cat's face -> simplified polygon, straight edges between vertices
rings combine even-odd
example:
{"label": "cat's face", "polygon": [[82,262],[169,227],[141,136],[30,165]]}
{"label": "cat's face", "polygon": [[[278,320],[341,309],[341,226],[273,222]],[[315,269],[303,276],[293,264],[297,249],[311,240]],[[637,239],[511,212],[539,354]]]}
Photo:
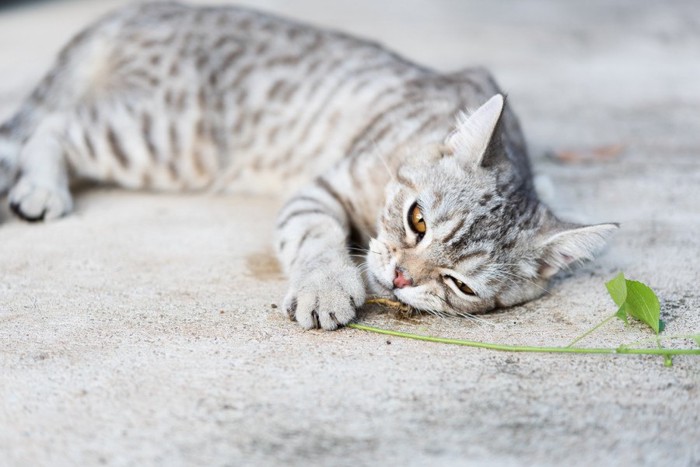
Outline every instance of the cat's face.
{"label": "cat's face", "polygon": [[[387,188],[386,205],[380,220],[377,237],[371,240],[367,257],[369,285],[373,293],[394,298],[417,309],[452,315],[481,313],[497,307],[514,305],[535,298],[544,292],[548,278],[570,263],[588,258],[604,244],[605,238],[617,227],[611,224],[586,227],[566,225],[556,220],[538,200],[530,187],[500,153],[506,149],[489,137],[496,132],[502,109],[502,99],[493,98],[473,115],[459,124],[456,132],[448,137],[444,148],[428,150],[400,168],[395,179]],[[471,125],[469,135],[459,134],[460,126]]]}

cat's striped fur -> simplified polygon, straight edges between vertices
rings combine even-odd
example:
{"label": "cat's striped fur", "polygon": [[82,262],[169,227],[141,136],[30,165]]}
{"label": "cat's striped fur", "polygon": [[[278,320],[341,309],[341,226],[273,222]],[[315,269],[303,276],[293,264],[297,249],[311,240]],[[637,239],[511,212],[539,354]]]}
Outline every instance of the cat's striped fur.
{"label": "cat's striped fur", "polygon": [[[372,291],[399,299],[419,309],[451,314],[474,313],[527,300],[539,295],[548,277],[569,263],[591,257],[615,226],[576,227],[562,224],[536,199],[521,131],[488,73],[478,69],[443,75],[407,61],[376,44],[245,9],[230,7],[197,8],[175,3],[154,3],[122,9],[93,24],[66,46],[52,69],[11,119],[0,127],[0,191],[8,189],[12,210],[27,220],[58,218],[71,210],[70,179],[87,178],[133,188],[243,192],[295,192],[279,213],[275,245],[291,282],[284,309],[303,326],[333,329],[350,321],[365,298],[365,283],[346,246],[352,233],[361,244],[369,245],[367,283]],[[406,222],[417,205],[428,227],[420,239]],[[470,117],[459,113],[497,95]],[[474,293],[466,295],[455,284],[467,285]]]}

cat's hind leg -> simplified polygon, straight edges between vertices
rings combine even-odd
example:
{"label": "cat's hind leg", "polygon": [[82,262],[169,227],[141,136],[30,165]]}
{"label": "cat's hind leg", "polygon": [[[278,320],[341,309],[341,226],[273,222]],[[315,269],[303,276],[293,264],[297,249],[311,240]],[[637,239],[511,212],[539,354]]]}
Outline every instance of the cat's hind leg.
{"label": "cat's hind leg", "polygon": [[65,128],[65,118],[60,115],[54,115],[46,118],[42,121],[20,150],[18,163],[19,179],[10,191],[9,196],[10,208],[20,217],[29,221],[49,220],[58,218],[70,212],[73,204],[69,189],[69,181],[67,163],[62,139]]}

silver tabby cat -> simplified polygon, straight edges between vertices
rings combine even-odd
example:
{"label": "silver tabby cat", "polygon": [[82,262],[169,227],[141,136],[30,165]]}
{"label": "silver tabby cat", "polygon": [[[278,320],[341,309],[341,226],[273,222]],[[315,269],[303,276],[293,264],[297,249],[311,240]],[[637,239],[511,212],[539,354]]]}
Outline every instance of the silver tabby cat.
{"label": "silver tabby cat", "polygon": [[[279,258],[291,280],[283,309],[304,328],[334,329],[351,321],[369,291],[436,314],[465,315],[520,303],[540,296],[549,277],[572,263],[591,258],[617,226],[610,224],[582,226],[560,222],[536,197],[522,132],[490,75],[479,68],[443,75],[402,58],[373,43],[234,6],[198,8],[174,3],[153,3],[125,8],[102,19],[74,38],[61,52],[55,65],[11,119],[0,127],[0,192],[8,192],[11,208],[25,220],[55,219],[71,211],[70,182],[78,177],[113,183],[132,189],[203,190],[256,193],[282,191],[293,193],[278,216],[275,240]],[[365,273],[354,264],[350,241],[367,248]]]}

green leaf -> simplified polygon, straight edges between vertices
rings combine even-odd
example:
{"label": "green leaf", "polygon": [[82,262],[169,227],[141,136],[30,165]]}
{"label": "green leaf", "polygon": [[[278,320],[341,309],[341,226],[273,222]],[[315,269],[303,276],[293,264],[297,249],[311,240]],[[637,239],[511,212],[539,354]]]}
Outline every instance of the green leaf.
{"label": "green leaf", "polygon": [[665,329],[666,324],[663,320],[659,320],[659,333],[662,333]]}
{"label": "green leaf", "polygon": [[700,345],[700,334],[696,334],[692,336],[693,338],[696,342],[699,347]]}
{"label": "green leaf", "polygon": [[658,334],[659,330],[660,304],[658,299],[654,292],[646,285],[637,281],[626,280],[627,288],[627,297],[626,302],[628,305],[628,311],[630,315],[648,325]]}
{"label": "green leaf", "polygon": [[641,282],[624,279],[625,278],[622,272],[605,284],[610,295],[619,308],[615,316],[627,323],[627,319],[628,315],[648,325],[657,334],[665,328],[664,324],[660,319],[660,306],[658,298],[650,288]]}
{"label": "green leaf", "polygon": [[621,272],[613,279],[606,283],[606,287],[610,295],[615,303],[621,308],[626,299],[627,293],[626,280],[623,273]]}

